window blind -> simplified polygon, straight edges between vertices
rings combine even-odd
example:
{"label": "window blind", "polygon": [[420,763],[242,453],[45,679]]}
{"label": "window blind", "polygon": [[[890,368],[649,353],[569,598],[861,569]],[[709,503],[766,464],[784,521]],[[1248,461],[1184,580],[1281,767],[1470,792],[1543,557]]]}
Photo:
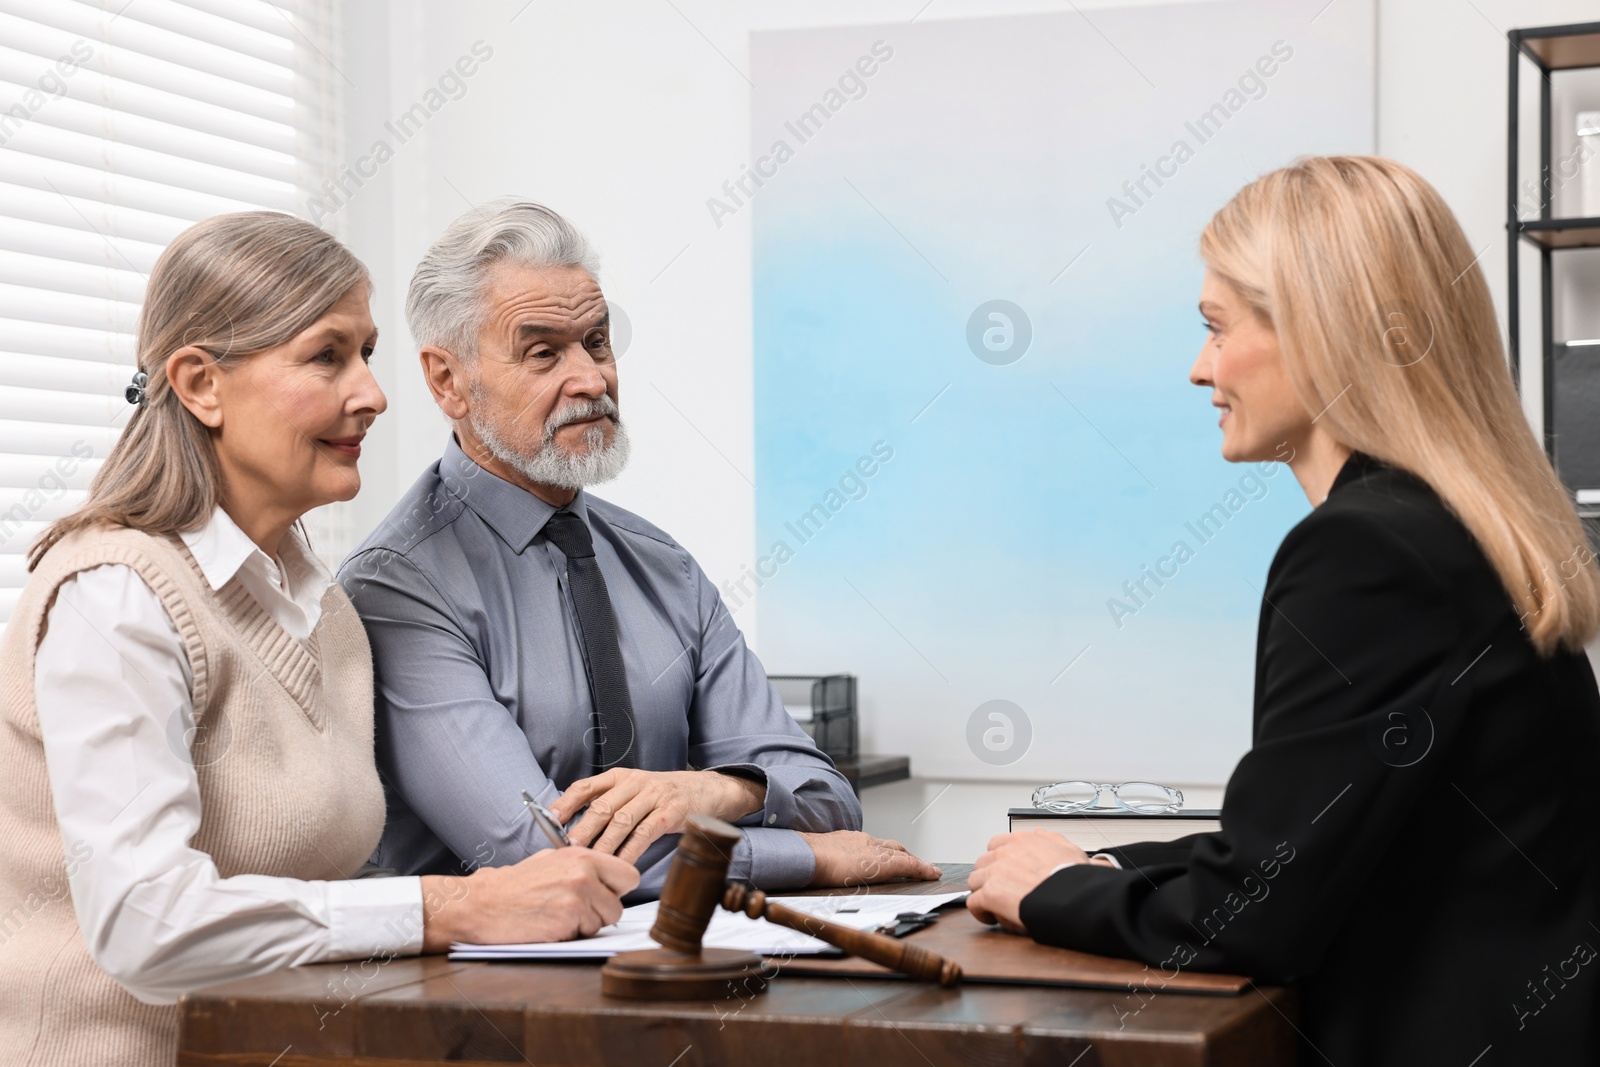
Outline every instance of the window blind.
{"label": "window blind", "polygon": [[8,617],[26,579],[26,548],[49,521],[76,508],[132,410],[121,396],[133,373],[135,328],[147,275],[164,245],[192,223],[215,213],[264,208],[297,213],[332,159],[338,132],[338,73],[329,57],[338,55],[330,0],[0,0],[0,620]]}

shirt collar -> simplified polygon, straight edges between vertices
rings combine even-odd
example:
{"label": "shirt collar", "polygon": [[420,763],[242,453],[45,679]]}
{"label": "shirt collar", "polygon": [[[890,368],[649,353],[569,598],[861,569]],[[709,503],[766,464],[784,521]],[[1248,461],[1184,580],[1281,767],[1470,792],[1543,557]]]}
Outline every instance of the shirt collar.
{"label": "shirt collar", "polygon": [[[205,525],[196,530],[181,532],[179,536],[188,547],[213,591],[220,590],[252,561],[265,572],[266,568],[277,569],[278,564],[250,539],[222,507],[218,505]],[[297,600],[302,592],[319,600],[333,576],[291,527],[280,548],[280,557],[288,584],[287,594]]]}
{"label": "shirt collar", "polygon": [[587,523],[586,495],[581,488],[565,509],[557,509],[531,492],[504,479],[482,467],[465,453],[452,432],[440,464],[440,477],[447,489],[460,498],[516,553],[521,554],[557,510],[568,510]]}

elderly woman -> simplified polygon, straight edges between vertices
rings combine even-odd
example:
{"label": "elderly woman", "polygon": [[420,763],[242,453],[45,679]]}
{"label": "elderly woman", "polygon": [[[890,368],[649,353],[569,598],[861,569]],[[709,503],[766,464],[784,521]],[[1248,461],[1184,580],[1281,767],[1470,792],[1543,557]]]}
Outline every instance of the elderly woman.
{"label": "elderly woman", "polygon": [[1314,509],[1282,542],[1266,579],[1256,656],[1253,744],[1227,783],[1219,832],[1113,850],[1093,861],[1063,836],[1040,833],[996,837],[970,877],[972,912],[1045,943],[1146,961],[1151,991],[1182,969],[1221,971],[1300,983],[1302,1062],[1364,1065],[1594,1063],[1600,1060],[1600,852],[1593,814],[1600,777],[1600,695],[1583,647],[1600,623],[1600,574],[1573,508],[1524,418],[1505,362],[1488,289],[1461,228],[1435,190],[1403,165],[1376,158],[1313,158],[1258,179],[1215,215],[1200,239],[1207,270],[1199,307],[1210,334],[1189,375],[1219,409],[1223,457],[1236,463],[1286,459]]}
{"label": "elderly woman", "polygon": [[31,574],[0,647],[0,1048],[27,1064],[170,1064],[176,1052],[176,1000],[188,989],[299,963],[440,951],[452,942],[568,939],[614,921],[639,875],[630,863],[580,847],[542,852],[515,866],[440,876],[351,880],[374,850],[384,821],[384,795],[374,763],[372,667],[367,638],[349,600],[309,549],[296,522],[309,509],[356,494],[362,437],[387,403],[367,365],[376,343],[365,268],[341,245],[309,222],[266,212],[215,216],[180,234],[153,268],[140,318],[130,423],[94,480],[85,506],[48,528],[30,553]]}

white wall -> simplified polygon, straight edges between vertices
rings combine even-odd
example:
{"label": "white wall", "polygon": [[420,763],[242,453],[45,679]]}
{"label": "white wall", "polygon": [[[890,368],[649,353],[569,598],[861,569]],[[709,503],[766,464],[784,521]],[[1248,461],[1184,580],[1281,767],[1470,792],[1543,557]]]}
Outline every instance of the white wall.
{"label": "white wall", "polygon": [[[507,0],[502,3],[448,4],[431,0],[344,0],[342,72],[347,83],[346,161],[356,165],[383,138],[396,152],[332,217],[334,226],[376,272],[381,345],[375,367],[392,403],[363,459],[364,491],[356,502],[355,528],[370,529],[441,448],[445,431],[423,387],[399,308],[410,270],[429,242],[472,203],[507,193],[525,194],[557,208],[583,227],[602,252],[602,287],[633,323],[633,343],[620,362],[622,404],[637,449],[630,470],[603,495],[647,516],[680,539],[718,582],[753,561],[754,516],[749,212],[741,212],[716,228],[704,204],[750,158],[747,44],[750,30],[1071,9],[1071,3],[961,0],[818,0],[774,2]],[[460,97],[441,108],[418,134],[402,144],[383,126],[419,100],[426,89],[479,39],[493,50]],[[757,647],[756,603],[737,616]]]}
{"label": "white wall", "polygon": [[[392,406],[373,430],[352,525],[371,528],[442,447],[445,429],[423,387],[399,308],[410,269],[430,240],[470,203],[513,192],[547,202],[583,226],[604,255],[603,287],[633,322],[634,340],[621,361],[623,411],[637,444],[632,468],[604,494],[671,531],[718,581],[754,561],[754,516],[749,212],[714,227],[704,203],[749,157],[748,31],[752,30],[1121,6],[1107,2],[931,0],[541,0],[467,4],[402,0],[346,0],[340,68],[351,100],[344,139],[353,165],[384,138],[396,151],[336,214],[337,226],[377,275],[381,351],[374,363]],[[1505,290],[1505,133],[1507,29],[1600,18],[1590,0],[1378,0],[1378,149],[1415,167],[1439,187],[1466,227],[1501,307]],[[920,780],[867,793],[869,829],[896,837],[933,859],[967,860],[1004,826],[1003,807],[1027,802],[1027,786]],[[466,82],[465,95],[444,105],[403,145],[385,128],[480,39],[494,52]],[[740,623],[760,651],[755,604],[739,612]]]}

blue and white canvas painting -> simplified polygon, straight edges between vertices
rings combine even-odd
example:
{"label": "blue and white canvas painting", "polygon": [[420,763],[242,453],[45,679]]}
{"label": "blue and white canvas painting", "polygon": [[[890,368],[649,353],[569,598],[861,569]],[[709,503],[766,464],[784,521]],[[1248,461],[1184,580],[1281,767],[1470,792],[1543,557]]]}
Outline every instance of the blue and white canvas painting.
{"label": "blue and white canvas painting", "polygon": [[754,33],[751,161],[707,206],[719,222],[748,211],[753,231],[757,566],[728,597],[735,610],[757,597],[761,656],[773,673],[852,671],[861,677],[865,749],[909,753],[919,775],[1029,779],[1222,781],[1247,746],[1259,595],[1274,548],[1309,507],[1287,467],[1226,464],[1208,392],[1185,380],[1205,335],[1195,307],[1203,271],[1196,240],[1208,217],[1246,182],[1301,155],[1373,151],[1373,13],[1371,0],[1273,0],[1084,9],[1080,12]]}

